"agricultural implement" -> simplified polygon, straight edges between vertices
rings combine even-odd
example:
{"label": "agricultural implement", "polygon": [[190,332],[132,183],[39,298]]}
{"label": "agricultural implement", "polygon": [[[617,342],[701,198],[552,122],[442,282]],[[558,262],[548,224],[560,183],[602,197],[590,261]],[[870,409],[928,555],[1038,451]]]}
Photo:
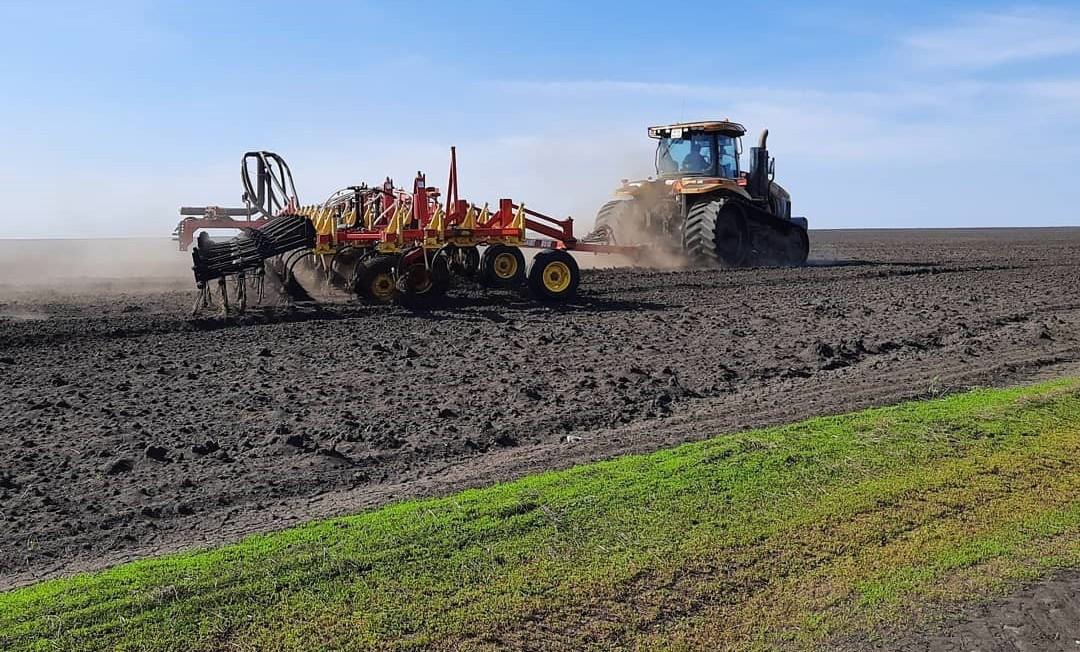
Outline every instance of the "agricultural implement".
{"label": "agricultural implement", "polygon": [[[542,214],[510,199],[499,199],[493,210],[489,204],[478,205],[459,198],[456,150],[452,149],[446,197],[419,172],[409,189],[396,187],[389,178],[379,186],[358,185],[340,189],[319,205],[300,205],[289,168],[281,157],[271,152],[248,152],[242,162],[244,209],[181,209],[183,217],[175,232],[182,251],[192,247],[193,271],[200,293],[194,310],[213,304],[211,286],[216,280],[224,311],[246,309],[250,288],[261,301],[268,277],[293,301],[313,300],[298,278],[313,279],[318,285],[354,293],[363,300],[374,303],[427,299],[444,295],[454,276],[471,279],[491,288],[528,288],[537,299],[560,301],[576,296],[581,274],[571,251],[636,255],[643,247],[597,242],[580,242],[574,235],[572,218],[561,219]],[[226,241],[213,242],[206,229],[238,228],[242,233]],[[523,248],[539,249],[527,265]],[[232,307],[227,279],[232,279]]]}

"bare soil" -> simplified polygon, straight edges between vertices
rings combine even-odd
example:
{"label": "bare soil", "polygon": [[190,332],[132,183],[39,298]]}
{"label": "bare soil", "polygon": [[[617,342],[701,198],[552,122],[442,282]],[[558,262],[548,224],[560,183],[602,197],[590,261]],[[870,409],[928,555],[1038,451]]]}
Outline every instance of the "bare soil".
{"label": "bare soil", "polygon": [[[236,319],[188,316],[194,298],[182,253],[144,272],[138,263],[121,276],[123,257],[105,252],[82,258],[85,271],[42,284],[5,281],[0,293],[0,588],[168,551],[209,545],[323,516],[348,513],[402,498],[438,494],[624,453],[647,451],[729,432],[985,385],[1007,384],[1080,372],[1080,229],[813,232],[811,266],[803,269],[707,270],[586,269],[580,299],[569,305],[546,305],[509,293],[458,285],[446,304],[421,308],[365,306],[344,301],[313,308],[269,307]],[[32,245],[3,243],[0,271],[13,260],[41,260],[25,251]],[[108,273],[99,273],[89,260],[108,260]]]}
{"label": "bare soil", "polygon": [[875,641],[854,641],[836,646],[839,651],[942,652],[1074,652],[1080,649],[1080,572],[1070,571],[1050,579],[1025,585],[1005,598],[976,604],[958,606],[953,613],[941,614],[941,622],[904,633],[889,631]]}

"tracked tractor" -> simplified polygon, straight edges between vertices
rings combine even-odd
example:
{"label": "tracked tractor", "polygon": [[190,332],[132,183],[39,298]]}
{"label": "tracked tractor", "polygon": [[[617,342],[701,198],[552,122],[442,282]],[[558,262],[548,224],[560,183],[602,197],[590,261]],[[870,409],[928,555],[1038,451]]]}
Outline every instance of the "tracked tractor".
{"label": "tracked tractor", "polygon": [[740,169],[741,141],[747,130],[740,124],[725,120],[650,127],[647,134],[657,140],[655,177],[641,181],[623,181],[614,198],[599,210],[594,231],[584,238],[584,242],[626,245],[662,245],[679,251],[695,263],[728,267],[767,266],[797,266],[806,263],[809,247],[806,218],[792,217],[790,194],[774,181],[775,162],[767,150],[768,129],[762,133],[757,147],[751,148],[748,171]]}

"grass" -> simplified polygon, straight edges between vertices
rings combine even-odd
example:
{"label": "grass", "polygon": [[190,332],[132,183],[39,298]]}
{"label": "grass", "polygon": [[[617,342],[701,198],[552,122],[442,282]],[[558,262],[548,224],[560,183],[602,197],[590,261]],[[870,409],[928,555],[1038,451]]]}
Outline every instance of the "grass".
{"label": "grass", "polygon": [[905,620],[919,605],[986,595],[1013,580],[1080,563],[1080,379],[1026,388],[982,391],[728,436],[643,456],[630,456],[437,499],[412,501],[246,540],[223,548],[128,563],[103,572],[52,581],[0,594],[0,650],[178,650],[561,649],[812,649],[838,636]]}

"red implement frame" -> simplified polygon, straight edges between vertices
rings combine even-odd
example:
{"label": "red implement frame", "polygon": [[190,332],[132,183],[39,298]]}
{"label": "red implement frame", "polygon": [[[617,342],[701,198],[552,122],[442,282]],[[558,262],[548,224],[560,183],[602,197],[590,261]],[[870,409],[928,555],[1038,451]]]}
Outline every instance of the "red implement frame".
{"label": "red implement frame", "polygon": [[[321,248],[351,246],[365,247],[385,244],[432,247],[443,243],[468,244],[508,244],[530,248],[633,255],[642,251],[643,247],[579,242],[574,235],[572,217],[560,219],[533,210],[506,198],[500,199],[495,212],[478,211],[476,206],[459,197],[456,148],[452,147],[445,206],[439,203],[439,189],[426,186],[425,175],[418,173],[411,193],[395,188],[389,178],[378,192],[382,198],[376,203],[381,209],[371,224],[358,223],[353,226],[339,226],[334,232],[317,235],[317,246]],[[181,250],[185,250],[192,244],[195,232],[201,229],[229,229],[260,228],[269,218],[253,218],[247,209],[210,207],[200,208],[184,207],[179,211],[183,217],[174,234],[179,241]],[[527,232],[539,234],[545,238],[528,238]],[[403,222],[392,226],[395,215]],[[524,213],[524,221],[517,221],[519,212]],[[397,214],[398,208],[404,204],[404,213]],[[479,220],[486,213],[487,219]]]}
{"label": "red implement frame", "polygon": [[[194,235],[198,230],[219,229],[230,229],[259,228],[270,219],[266,217],[253,217],[252,213],[246,208],[226,208],[214,206],[206,207],[181,207],[179,212],[182,219],[174,231],[173,237],[178,240],[180,251],[187,251],[194,241]],[[237,217],[242,217],[245,219],[233,219]]]}
{"label": "red implement frame", "polygon": [[[594,253],[631,254],[642,252],[642,246],[627,246],[581,243],[576,240],[573,229],[573,217],[560,219],[529,209],[508,199],[500,199],[498,211],[483,226],[479,225],[471,230],[472,237],[479,240],[494,240],[516,236],[524,247],[546,249],[561,249]],[[452,147],[446,206],[447,222],[447,236],[462,232],[460,226],[469,207],[468,202],[458,199],[458,182],[456,148]],[[519,209],[525,213],[524,223],[525,231],[537,233],[548,238],[529,238],[519,229],[511,226]]]}

